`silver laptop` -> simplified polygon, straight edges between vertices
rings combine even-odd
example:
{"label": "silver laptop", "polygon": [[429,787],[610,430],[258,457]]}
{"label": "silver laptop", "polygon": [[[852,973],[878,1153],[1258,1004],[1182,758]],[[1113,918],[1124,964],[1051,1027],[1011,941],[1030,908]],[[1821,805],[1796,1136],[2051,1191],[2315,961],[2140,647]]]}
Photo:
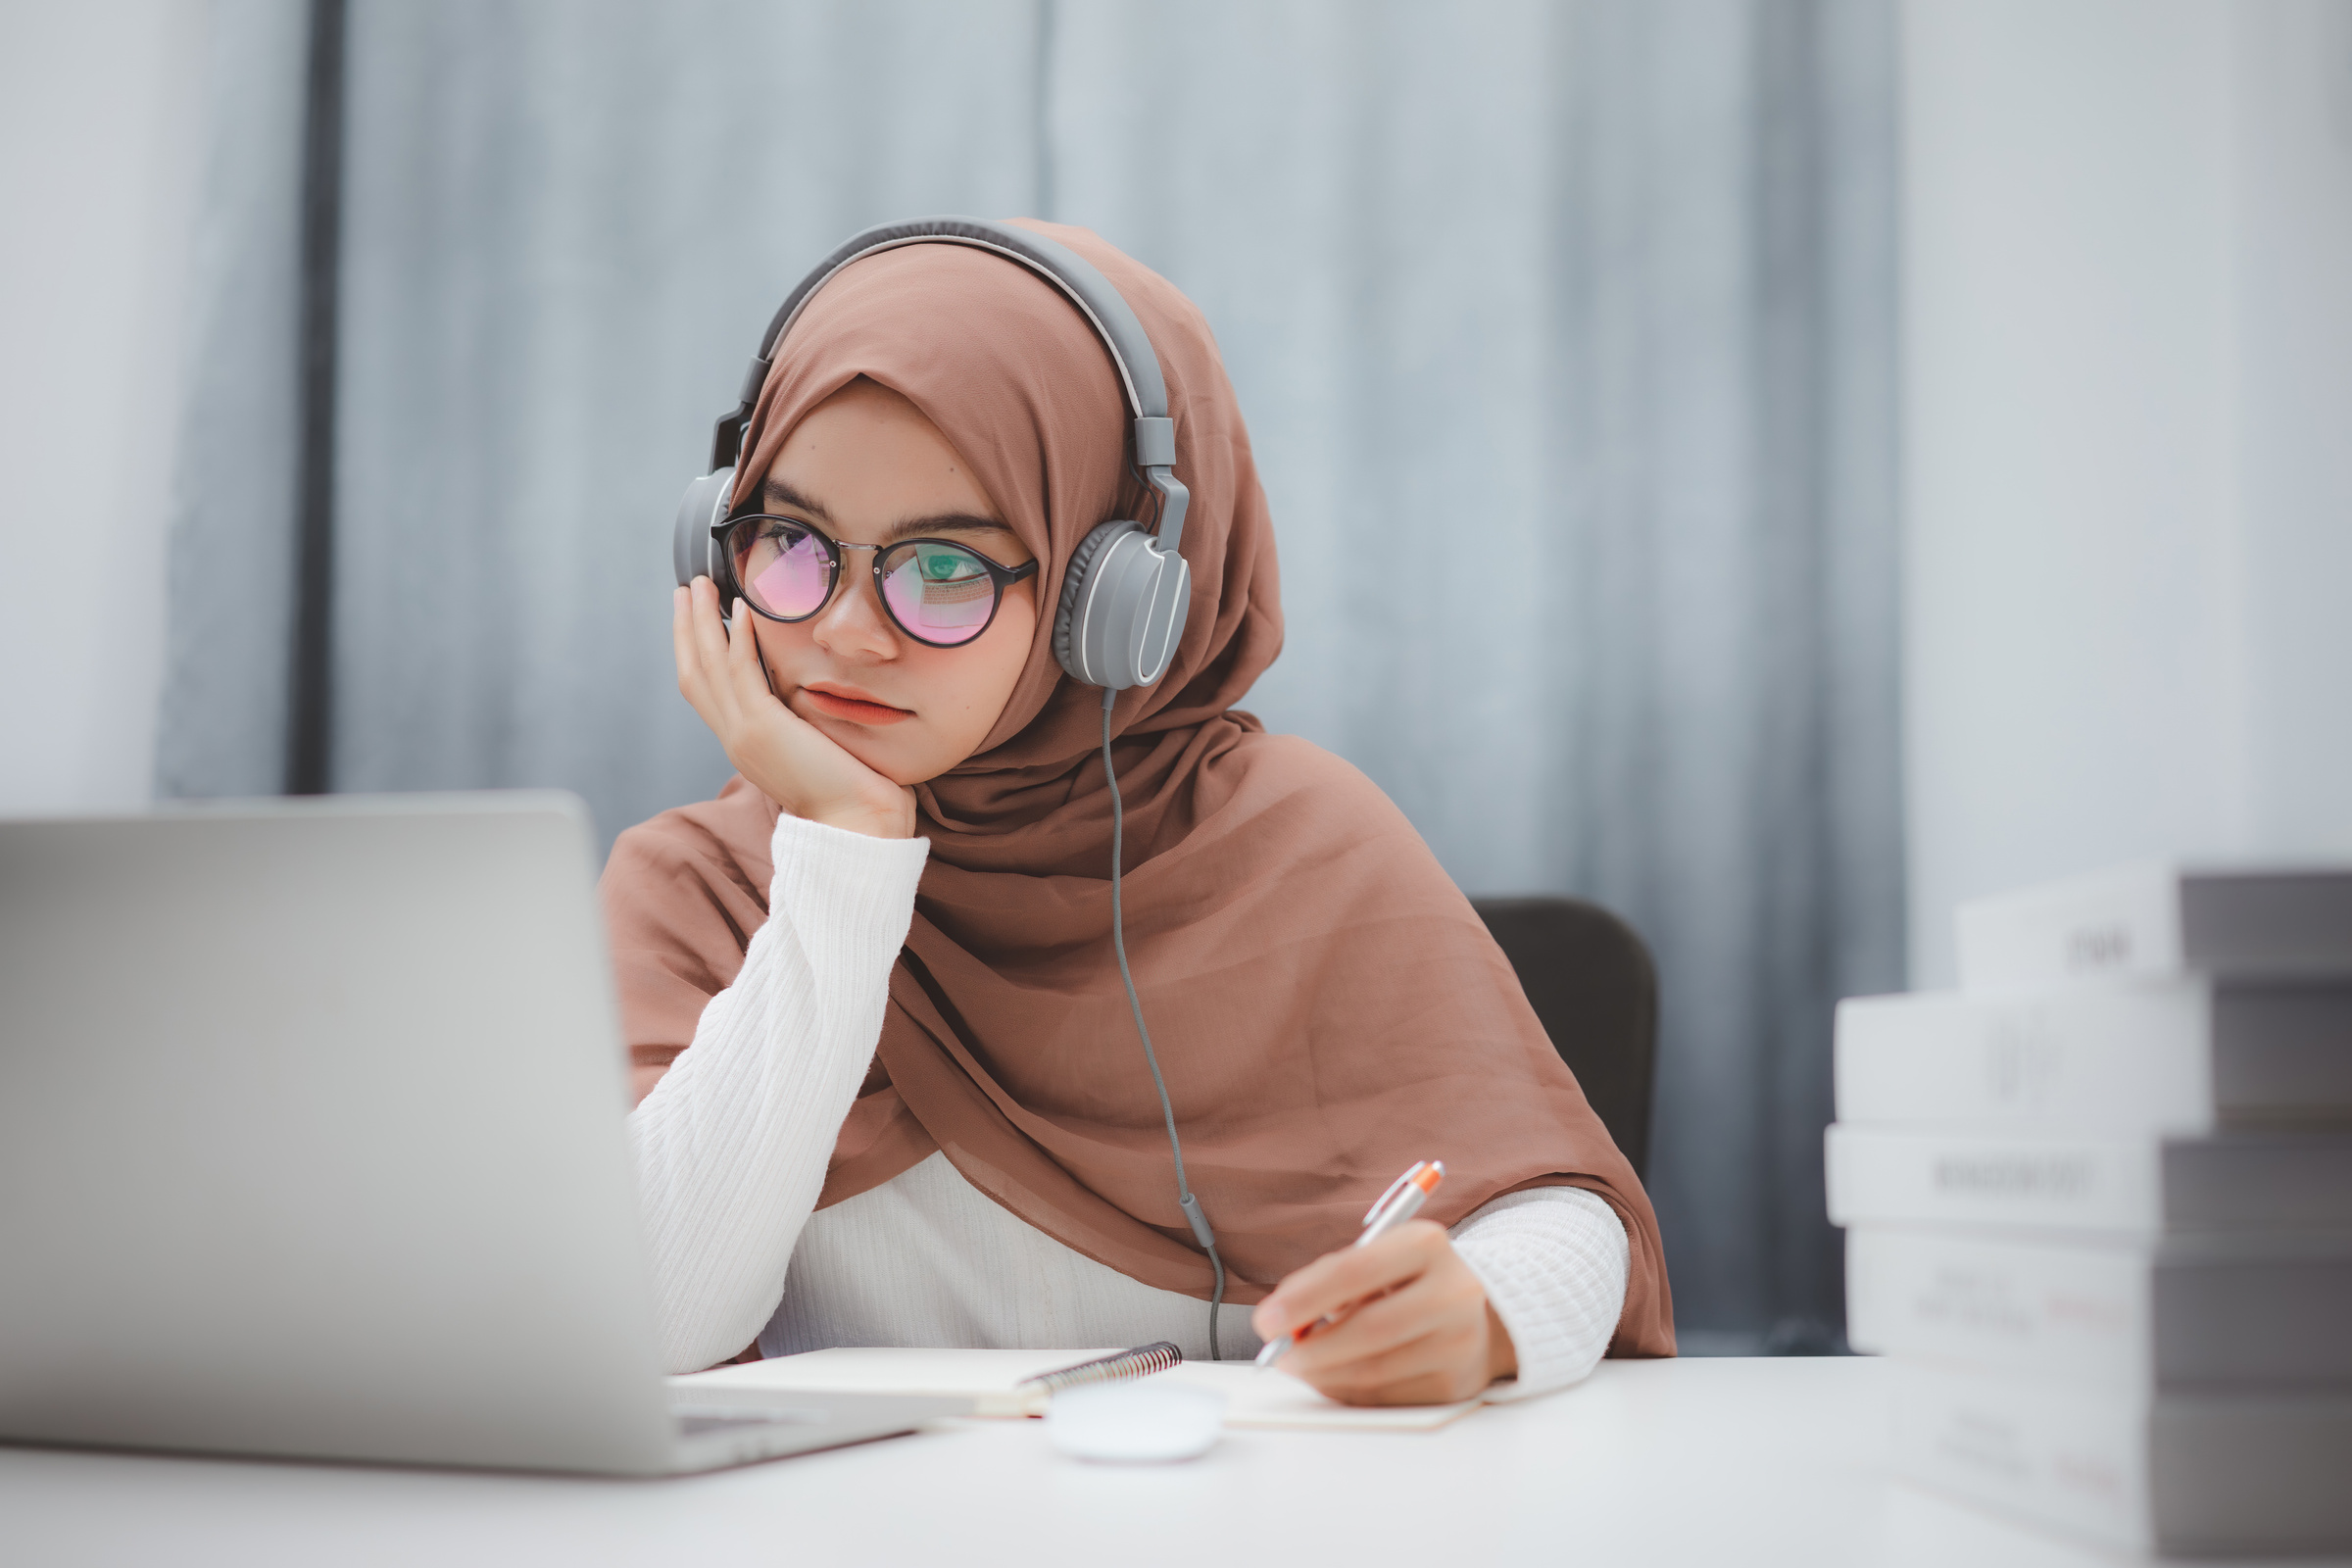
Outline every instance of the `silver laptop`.
{"label": "silver laptop", "polygon": [[536,793],[252,803],[123,818],[0,821],[0,1440],[634,1475],[699,1470],[907,1432],[956,1401],[840,1396],[707,1396],[682,1409],[662,1377],[624,1118],[625,1067],[593,891],[593,849],[585,809],[570,796]]}

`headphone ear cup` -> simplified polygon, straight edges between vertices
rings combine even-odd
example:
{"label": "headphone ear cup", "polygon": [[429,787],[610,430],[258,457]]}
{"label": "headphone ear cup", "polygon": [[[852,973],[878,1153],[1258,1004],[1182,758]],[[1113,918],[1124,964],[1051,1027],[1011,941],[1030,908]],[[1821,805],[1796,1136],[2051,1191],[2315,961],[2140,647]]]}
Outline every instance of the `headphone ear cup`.
{"label": "headphone ear cup", "polygon": [[1189,608],[1189,564],[1131,519],[1101,523],[1081,541],[1068,565],[1055,614],[1053,649],[1062,668],[1080,682],[1116,691],[1152,682],[1163,672],[1180,639]]}
{"label": "headphone ear cup", "polygon": [[719,590],[723,612],[732,585],[732,573],[711,528],[723,518],[730,502],[734,468],[730,466],[696,479],[687,486],[679,504],[673,528],[673,568],[678,586],[690,586],[696,575],[709,575]]}
{"label": "headphone ear cup", "polygon": [[1102,684],[1096,675],[1089,673],[1076,643],[1077,629],[1082,623],[1088,586],[1097,559],[1113,539],[1140,526],[1135,521],[1110,521],[1098,525],[1081,541],[1067,565],[1055,614],[1053,647],[1058,664],[1075,679],[1088,684]]}

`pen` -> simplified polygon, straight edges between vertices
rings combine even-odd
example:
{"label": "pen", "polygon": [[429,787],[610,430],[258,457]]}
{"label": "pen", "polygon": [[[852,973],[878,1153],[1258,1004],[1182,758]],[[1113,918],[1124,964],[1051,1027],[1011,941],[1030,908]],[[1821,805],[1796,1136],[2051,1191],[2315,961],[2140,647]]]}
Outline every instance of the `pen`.
{"label": "pen", "polygon": [[[1365,1247],[1416,1214],[1446,1176],[1443,1161],[1418,1161],[1396,1180],[1368,1210],[1354,1247]],[[1300,1329],[1296,1336],[1286,1335],[1266,1344],[1254,1360],[1257,1368],[1269,1367],[1317,1327],[1337,1321],[1328,1314],[1317,1322]]]}

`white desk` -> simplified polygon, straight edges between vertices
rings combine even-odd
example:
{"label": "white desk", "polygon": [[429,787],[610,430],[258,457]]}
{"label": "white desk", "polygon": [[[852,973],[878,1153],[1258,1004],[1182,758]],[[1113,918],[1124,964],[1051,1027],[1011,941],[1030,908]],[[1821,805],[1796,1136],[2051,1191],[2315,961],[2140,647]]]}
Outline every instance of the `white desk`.
{"label": "white desk", "polygon": [[1178,1466],[1114,1469],[1054,1455],[1039,1422],[956,1422],[917,1436],[677,1481],[616,1482],[0,1448],[0,1559],[15,1568],[63,1564],[281,1565],[656,1564],[720,1568],[741,1564],[1172,1564],[1203,1568],[1245,1560],[1279,1568],[1520,1564],[1899,1564],[1909,1568],[2082,1568],[2115,1562],[1883,1480],[1874,1468],[1881,1366],[1864,1358],[1606,1362],[1585,1386],[1541,1400],[1487,1409],[1433,1435],[1233,1432],[1204,1459]]}

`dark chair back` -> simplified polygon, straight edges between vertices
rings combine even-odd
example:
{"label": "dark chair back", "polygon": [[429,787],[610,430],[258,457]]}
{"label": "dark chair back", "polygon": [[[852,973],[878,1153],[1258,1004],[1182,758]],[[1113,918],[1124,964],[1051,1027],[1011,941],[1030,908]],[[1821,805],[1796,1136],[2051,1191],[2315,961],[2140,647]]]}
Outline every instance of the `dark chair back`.
{"label": "dark chair back", "polygon": [[1472,903],[1513,967],[1530,1004],[1552,1044],[1637,1174],[1644,1179],[1654,1074],[1657,1010],[1656,974],[1646,946],[1629,924],[1597,905],[1563,897],[1475,899]]}

